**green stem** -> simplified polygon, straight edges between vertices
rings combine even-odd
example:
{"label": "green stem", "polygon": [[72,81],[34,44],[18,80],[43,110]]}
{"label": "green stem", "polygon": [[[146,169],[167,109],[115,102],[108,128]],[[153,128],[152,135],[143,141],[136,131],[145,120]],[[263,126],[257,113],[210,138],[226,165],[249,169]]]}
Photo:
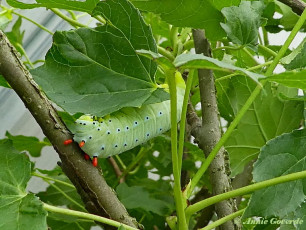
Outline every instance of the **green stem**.
{"label": "green stem", "polygon": [[255,63],[257,64],[255,65],[259,65],[258,61],[254,58],[254,57],[246,47],[245,46],[242,50],[245,54],[249,56],[254,62]]}
{"label": "green stem", "polygon": [[67,10],[67,11],[70,15],[72,19],[77,21],[77,18],[75,14],[72,10]]}
{"label": "green stem", "polygon": [[25,16],[14,11],[12,11],[12,13],[25,19],[32,23],[44,31],[45,31],[50,34],[53,35],[53,32],[52,32],[48,29],[40,24]]}
{"label": "green stem", "polygon": [[[250,71],[259,69],[266,66],[270,65],[273,61],[270,61],[266,62],[262,64],[255,66],[251,67],[247,69],[246,70]],[[231,74],[215,79],[215,82],[221,81],[227,79],[228,79],[234,76],[240,75],[242,74],[238,72],[234,72],[236,73]]]}
{"label": "green stem", "polygon": [[207,226],[203,228],[199,229],[200,230],[210,230],[215,228],[223,224],[228,221],[233,219],[241,215],[242,215],[245,210],[246,209],[241,209],[243,210],[240,210],[224,217],[220,219],[219,219],[211,224],[210,224]]}
{"label": "green stem", "polygon": [[174,185],[174,197],[176,206],[176,210],[178,218],[178,229],[186,230],[188,229],[184,210],[185,205],[184,204],[184,199],[181,190],[180,176],[180,172],[177,147],[177,94],[175,76],[175,72],[169,70],[167,74],[170,94],[171,116],[171,141],[172,163],[173,167]]}
{"label": "green stem", "polygon": [[279,51],[273,62],[269,67],[266,73],[266,77],[267,76],[271,75],[282,57],[284,56],[289,46],[293,40],[300,29],[303,25],[306,19],[306,10],[304,10],[302,14],[292,30],[284,44]]}
{"label": "green stem", "polygon": [[16,48],[19,48],[22,52],[22,53],[26,59],[27,62],[33,70],[34,66],[30,59],[29,58],[26,52],[22,46],[21,44],[17,43],[16,44]]}
{"label": "green stem", "polygon": [[147,151],[144,150],[146,149],[142,147],[139,152],[135,159],[131,162],[132,163],[128,165],[126,169],[124,169],[124,170],[118,179],[117,184],[119,183],[120,179],[124,177],[129,173],[130,173],[132,169],[136,166],[143,157]]}
{"label": "green stem", "polygon": [[51,183],[50,181],[46,180],[46,181],[49,185],[55,189],[60,193],[68,200],[74,204],[82,210],[86,212],[88,211],[80,204],[72,198],[61,189],[57,186],[56,185]]}
{"label": "green stem", "polygon": [[270,45],[269,44],[268,34],[265,28],[263,26],[262,29],[263,35],[264,45],[266,46]]}
{"label": "green stem", "polygon": [[[267,81],[268,80],[263,80],[261,85],[257,85],[252,93],[238,113],[235,118],[230,125],[225,133],[218,142],[215,146],[212,151],[204,162],[191,181],[190,188],[187,192],[187,197],[189,197],[197,184],[201,178],[204,174],[208,167],[215,157],[220,149],[224,144],[236,127],[248,109],[256,98]],[[267,70],[265,75],[268,76],[272,74],[279,61],[283,56],[294,38],[300,29],[303,25],[306,18],[306,11],[305,9],[297,22],[284,44],[275,58]]]}
{"label": "green stem", "polygon": [[279,184],[296,180],[306,178],[306,170],[304,171],[289,174],[275,178],[256,183],[251,185],[247,186],[234,190],[221,194],[206,199],[189,206],[186,210],[186,215],[189,216],[211,205],[219,202],[225,200],[239,196],[241,196],[255,191],[261,189]]}
{"label": "green stem", "polygon": [[126,165],[124,163],[121,159],[119,155],[115,155],[115,157],[118,161],[121,166],[124,170],[126,169]]}
{"label": "green stem", "polygon": [[187,194],[187,197],[190,197],[191,194],[197,184],[206,171],[209,166],[221,148],[230,136],[238,124],[257,96],[260,92],[264,83],[263,81],[261,85],[257,85],[256,87],[252,93],[243,106],[237,114],[235,118],[230,125],[227,130],[216,145],[208,156],[203,163],[192,179],[190,189]]}
{"label": "green stem", "polygon": [[183,168],[182,167],[183,150],[184,146],[185,139],[185,133],[186,119],[187,109],[190,91],[192,86],[195,69],[191,69],[188,76],[187,80],[185,93],[183,101],[182,111],[180,124],[179,143],[178,155],[179,165],[179,169]]}
{"label": "green stem", "polygon": [[51,11],[66,21],[70,24],[75,27],[87,27],[87,26],[69,17],[64,14],[59,10],[55,8],[51,8]]}
{"label": "green stem", "polygon": [[270,54],[271,55],[275,57],[277,56],[277,53],[267,47],[263,45],[259,44],[258,46],[263,50]]}
{"label": "green stem", "polygon": [[57,207],[44,203],[43,204],[44,209],[48,211],[62,214],[87,219],[100,222],[111,226],[117,227],[124,226],[125,229],[130,230],[137,230],[137,229],[124,224],[120,223],[116,221],[95,215],[78,211],[66,209]]}
{"label": "green stem", "polygon": [[158,46],[158,52],[169,59],[169,60],[174,61],[175,58],[172,53],[167,50],[164,48],[160,46]]}
{"label": "green stem", "polygon": [[178,27],[175,27],[173,25],[170,31],[170,38],[173,50],[173,56],[176,56],[177,55],[178,47]]}
{"label": "green stem", "polygon": [[219,46],[221,47],[217,47],[211,50],[214,51],[212,52],[219,50],[225,50],[223,49],[230,50],[239,50],[243,48],[245,46]]}
{"label": "green stem", "polygon": [[185,50],[189,50],[194,47],[194,43],[193,39],[186,41],[183,45],[183,49]]}
{"label": "green stem", "polygon": [[76,189],[75,188],[73,185],[63,181],[49,177],[39,174],[35,172],[33,172],[32,175],[40,178],[45,179],[43,180],[53,181],[66,186],[72,188]]}
{"label": "green stem", "polygon": [[101,16],[100,15],[93,17],[103,24],[106,24],[106,20]]}

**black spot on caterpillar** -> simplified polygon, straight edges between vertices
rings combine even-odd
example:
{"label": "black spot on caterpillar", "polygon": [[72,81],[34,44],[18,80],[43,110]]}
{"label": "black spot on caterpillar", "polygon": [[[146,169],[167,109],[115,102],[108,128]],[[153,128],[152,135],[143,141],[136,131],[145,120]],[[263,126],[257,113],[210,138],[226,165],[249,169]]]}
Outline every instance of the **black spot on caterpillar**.
{"label": "black spot on caterpillar", "polygon": [[[76,121],[75,126],[74,141],[79,143],[83,141],[87,144],[81,145],[84,152],[91,156],[104,158],[124,152],[137,146],[169,130],[171,126],[170,115],[170,100],[159,103],[145,105],[139,108],[131,108],[133,107],[124,108],[118,111],[104,117],[99,117],[87,115],[83,115]],[[185,84],[181,76],[177,74],[177,121],[179,121],[181,116],[182,105],[185,89]]]}

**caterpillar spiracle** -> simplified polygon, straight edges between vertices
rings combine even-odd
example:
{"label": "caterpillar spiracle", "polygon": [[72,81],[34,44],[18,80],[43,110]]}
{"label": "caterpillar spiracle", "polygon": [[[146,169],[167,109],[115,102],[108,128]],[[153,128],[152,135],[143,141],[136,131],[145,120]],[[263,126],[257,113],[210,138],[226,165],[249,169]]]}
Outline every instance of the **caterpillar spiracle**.
{"label": "caterpillar spiracle", "polygon": [[[127,151],[169,130],[171,126],[170,115],[170,99],[159,103],[145,105],[139,108],[131,107],[127,107],[108,115],[101,117],[86,115],[81,116],[75,123],[73,140],[79,144],[79,145],[86,154],[85,158],[89,159],[88,155],[93,157],[93,165],[97,166],[97,157],[105,158],[114,155]],[[177,121],[179,121],[181,117],[182,106],[185,89],[185,83],[180,73],[176,73],[177,93]],[[68,140],[67,144],[71,143],[72,140]]]}

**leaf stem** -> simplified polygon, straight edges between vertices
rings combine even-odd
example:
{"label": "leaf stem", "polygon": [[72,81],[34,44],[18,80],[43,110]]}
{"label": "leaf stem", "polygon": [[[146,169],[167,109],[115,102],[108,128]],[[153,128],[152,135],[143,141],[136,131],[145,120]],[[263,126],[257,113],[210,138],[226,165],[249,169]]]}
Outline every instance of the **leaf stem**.
{"label": "leaf stem", "polygon": [[128,165],[126,169],[125,168],[121,175],[118,179],[118,183],[119,181],[122,177],[124,177],[136,166],[146,153],[145,148],[141,147],[141,148],[138,154],[134,160]]}
{"label": "leaf stem", "polygon": [[106,20],[101,16],[100,15],[93,17],[101,23],[104,24],[106,24]]}
{"label": "leaf stem", "polygon": [[53,185],[50,181],[46,180],[46,181],[49,185],[55,189],[60,193],[68,200],[74,204],[82,210],[86,212],[88,211],[80,204],[66,193],[64,191],[54,184]]}
{"label": "leaf stem", "polygon": [[191,69],[188,75],[186,86],[185,94],[184,96],[182,110],[180,125],[179,142],[178,155],[179,165],[179,169],[181,169],[182,165],[183,152],[184,144],[186,120],[187,109],[190,91],[192,86],[193,78],[195,70],[196,69]]}
{"label": "leaf stem", "polygon": [[173,50],[173,56],[176,56],[178,51],[178,27],[175,27],[173,25],[170,31],[170,38]]}
{"label": "leaf stem", "polygon": [[242,210],[237,211],[220,219],[219,219],[205,227],[198,230],[210,230],[215,228],[230,220],[231,220],[241,215],[242,215],[245,210],[246,209],[242,209]]}
{"label": "leaf stem", "polygon": [[221,194],[206,199],[189,206],[186,210],[186,215],[189,216],[211,205],[227,199],[233,198],[239,196],[245,195],[260,189],[276,185],[282,183],[288,182],[300,179],[306,178],[306,170],[304,171],[289,174],[271,179],[260,182],[247,186],[237,189]]}
{"label": "leaf stem", "polygon": [[117,227],[124,226],[125,229],[130,230],[136,230],[138,229],[129,226],[107,218],[91,214],[78,211],[61,208],[44,203],[43,204],[44,209],[48,211],[62,214],[71,216],[75,216],[81,218],[87,219],[100,222],[111,226]]}
{"label": "leaf stem", "polygon": [[167,50],[164,48],[160,46],[158,46],[158,52],[169,59],[169,60],[174,61],[175,58],[172,53]]}
{"label": "leaf stem", "polygon": [[[215,157],[220,149],[224,144],[234,130],[257,96],[267,81],[266,79],[261,82],[263,85],[257,85],[252,93],[243,106],[237,114],[235,118],[230,125],[225,133],[218,142],[200,168],[192,179],[191,181],[190,188],[187,192],[187,198],[191,195],[193,190],[201,178],[204,174],[208,167]],[[294,38],[300,29],[303,25],[306,18],[306,9],[304,11],[288,37],[284,44],[275,58],[267,70],[265,75],[268,76],[272,74],[279,61],[283,56]]]}
{"label": "leaf stem", "polygon": [[263,45],[259,44],[258,46],[263,50],[270,54],[271,55],[275,57],[277,56],[277,53],[275,52],[271,49]]}
{"label": "leaf stem", "polygon": [[[259,69],[266,66],[270,65],[273,61],[269,61],[267,62],[266,62],[262,64],[251,67],[247,69],[246,70],[250,71]],[[215,79],[215,82],[221,81],[227,79],[228,79],[235,76],[240,75],[242,74],[238,72],[234,72],[236,73],[231,74]]]}
{"label": "leaf stem", "polygon": [[23,47],[20,43],[16,43],[16,47],[17,45],[16,49],[18,47],[22,52],[22,53],[24,56],[27,62],[33,70],[34,66],[33,63],[32,63]]}
{"label": "leaf stem", "polygon": [[32,23],[44,31],[52,35],[53,35],[53,32],[52,32],[48,29],[40,24],[25,16],[14,11],[12,11],[12,13],[23,18]]}
{"label": "leaf stem", "polygon": [[33,172],[32,175],[43,179],[44,180],[53,181],[66,186],[72,188],[76,189],[75,188],[73,185],[63,181],[49,177],[42,175],[36,172]]}
{"label": "leaf stem", "polygon": [[217,47],[211,50],[214,52],[214,51],[227,49],[228,50],[239,50],[243,48],[245,46],[240,45],[242,46],[223,46]]}
{"label": "leaf stem", "polygon": [[87,27],[87,26],[69,17],[64,14],[59,10],[55,8],[51,8],[50,10],[55,14],[57,15],[66,21],[70,24],[75,27]]}
{"label": "leaf stem", "polygon": [[177,94],[176,85],[175,72],[171,70],[167,71],[168,80],[170,95],[170,99],[171,111],[170,109],[171,117],[171,141],[172,163],[173,167],[174,185],[174,197],[176,206],[176,210],[178,218],[178,229],[186,230],[188,229],[184,209],[185,208],[184,199],[181,191],[180,174],[179,161],[178,157],[177,140]]}

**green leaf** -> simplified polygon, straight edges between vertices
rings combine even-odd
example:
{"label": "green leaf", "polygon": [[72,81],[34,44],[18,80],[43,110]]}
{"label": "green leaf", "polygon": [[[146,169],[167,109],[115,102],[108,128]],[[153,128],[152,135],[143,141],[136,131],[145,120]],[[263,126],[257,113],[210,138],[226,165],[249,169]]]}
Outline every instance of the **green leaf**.
{"label": "green leaf", "polygon": [[[254,165],[253,176],[254,181],[258,182],[286,175],[292,173],[302,171],[306,169],[305,161],[306,161],[305,151],[306,139],[306,129],[302,130],[296,130],[291,133],[281,135],[270,141],[262,148],[258,159]],[[267,217],[272,216],[283,217],[300,206],[304,200],[306,188],[306,180],[297,180],[265,188],[254,192],[250,200],[248,207],[244,213],[244,217],[257,216]]]}
{"label": "green leaf", "polygon": [[[20,31],[21,26],[22,22],[22,18],[20,17],[18,17],[18,18],[14,25],[13,26],[11,31],[10,32],[6,32],[6,34],[10,41],[17,49],[20,52],[17,45],[15,44],[19,44],[22,45],[23,41],[23,39],[25,31]],[[21,53],[23,53],[22,51]]]}
{"label": "green leaf", "polygon": [[205,56],[201,54],[194,54],[188,53],[190,54],[182,54],[176,57],[174,61],[175,68],[176,67],[178,67],[186,69],[191,68],[195,68],[210,69],[223,71],[228,70],[233,70],[241,72],[249,77],[256,82],[261,78],[265,78],[265,76],[245,70],[245,69],[235,66],[225,62],[220,61],[216,59]]}
{"label": "green leaf", "polygon": [[295,49],[287,56],[281,59],[281,61],[286,69],[289,70],[297,69],[306,67],[306,38],[305,38],[296,49]]}
{"label": "green leaf", "polygon": [[[144,22],[138,11],[134,8],[126,1],[108,1],[100,3],[94,12],[103,14],[111,23],[94,29],[84,28],[66,32],[56,32],[54,36],[54,42],[52,47],[46,57],[46,61],[44,65],[32,71],[33,76],[46,93],[48,97],[69,113],[75,113],[79,112],[93,115],[102,116],[118,110],[124,107],[138,107],[144,104],[159,102],[168,98],[163,89],[157,87],[154,79],[154,75],[156,71],[156,63],[144,57],[137,56],[136,49],[148,49],[154,52],[156,51],[155,43],[152,34]],[[119,19],[111,15],[120,15]]]}
{"label": "green leaf", "polygon": [[153,34],[157,43],[158,44],[163,45],[163,47],[171,46],[170,41],[170,29],[168,24],[164,21],[162,21],[159,15],[149,12],[142,12],[142,14],[146,23],[150,25],[152,29]]}
{"label": "green leaf", "polygon": [[[240,121],[237,127],[233,132],[225,144],[225,147],[229,153],[232,174],[236,175],[241,172],[246,164],[257,157],[260,149],[269,140],[283,133],[292,131],[294,129],[298,128],[303,117],[303,102],[295,101],[284,101],[278,97],[279,93],[283,93],[289,96],[297,95],[297,89],[291,89],[283,86],[273,87],[269,84],[266,84],[260,95],[256,99]],[[247,78],[242,76],[237,76],[229,80],[221,81],[217,82],[217,95],[220,113],[224,117],[223,113],[233,119],[245,103],[256,86],[254,82]]]}
{"label": "green leaf", "polygon": [[19,151],[24,151],[24,150],[29,152],[31,156],[35,157],[39,157],[41,155],[41,151],[43,147],[47,146],[51,146],[52,145],[48,142],[44,142],[46,141],[41,142],[38,138],[29,136],[27,136],[19,135],[15,136],[11,135],[7,130],[6,134],[7,138],[11,140],[13,144],[14,148],[15,148]]}
{"label": "green leaf", "polygon": [[221,23],[222,28],[224,29],[228,36],[231,41],[235,44],[241,45],[245,45],[249,47],[255,51],[257,50],[258,36],[258,30],[262,23],[261,16],[263,12],[264,6],[263,2],[257,1],[242,1],[239,7],[235,6],[227,7],[220,10],[227,20],[226,23]]}
{"label": "green leaf", "polygon": [[[75,188],[71,183],[67,177],[67,176],[63,174],[61,170],[57,167],[53,170],[49,171],[44,171],[38,170],[41,172],[48,175],[50,178],[67,183],[63,184],[56,181],[52,183],[63,192],[75,201],[82,206],[83,204],[80,197]],[[72,202],[68,199],[58,190],[53,186],[49,185],[45,192],[39,192],[37,195],[43,202],[57,206],[67,205],[70,209],[84,211],[84,210],[80,208],[81,207]],[[71,185],[70,186],[66,185],[67,184]]]}
{"label": "green leaf", "polygon": [[13,19],[12,12],[11,10],[6,10],[6,9],[0,12],[0,30],[4,30],[12,20]]}
{"label": "green leaf", "polygon": [[305,216],[306,218],[306,210],[305,199],[304,202],[298,208],[281,219],[280,229],[278,230],[304,230],[306,226],[306,221]]}
{"label": "green leaf", "polygon": [[92,226],[96,225],[92,222],[88,221],[83,221],[78,218],[66,215],[65,216],[53,213],[49,213],[48,216],[47,220],[48,226],[50,229],[59,230],[90,230]]}
{"label": "green leaf", "polygon": [[[126,38],[132,45],[135,50],[141,49],[148,50],[153,52],[157,52],[156,44],[150,26],[146,25],[143,18],[140,13],[129,1],[125,0],[112,0],[108,1],[102,1],[98,3],[97,7],[93,10],[92,14],[93,16],[100,15],[104,18],[108,20],[114,27],[123,33]],[[148,74],[150,75],[152,82],[154,82],[154,77],[157,68],[156,64],[152,61],[144,57],[139,57],[140,60]],[[141,75],[139,78],[142,79]],[[141,72],[138,73],[141,74]]]}
{"label": "green leaf", "polygon": [[297,226],[297,230],[304,230],[306,227],[306,221],[305,216],[306,218],[306,203],[304,203],[306,202],[302,203],[300,207],[295,211],[295,216],[294,220],[299,221],[294,224]]}
{"label": "green leaf", "polygon": [[280,74],[276,74],[271,76],[267,78],[270,81],[272,81],[283,84],[284,85],[290,87],[300,88],[301,89],[306,90],[306,69],[299,71],[290,71],[284,72]]}
{"label": "green leaf", "polygon": [[188,27],[205,29],[206,35],[210,40],[217,40],[222,38],[225,34],[220,25],[220,22],[223,21],[223,17],[220,11],[216,9],[228,4],[226,1],[218,1],[217,8],[214,4],[215,1],[199,0],[162,0],[164,1],[156,0],[132,0],[132,3],[138,8],[142,10],[152,12],[160,15],[161,19],[175,26],[180,27]]}
{"label": "green leaf", "polygon": [[152,212],[162,216],[168,213],[169,209],[169,207],[167,203],[161,200],[157,200],[157,199],[151,197],[149,192],[144,189],[143,187],[139,186],[133,186],[129,187],[127,184],[123,183],[119,185],[118,185],[116,189],[116,191],[120,200],[124,205],[127,209],[141,209],[148,212]]}
{"label": "green leaf", "polygon": [[[283,16],[279,19],[278,23],[284,31],[285,30],[290,31],[295,25],[299,18],[299,16],[295,13],[292,11],[291,7],[288,6],[284,4],[279,1],[275,1],[275,4],[279,7],[280,11],[280,12]],[[306,24],[304,24],[302,28],[304,29],[306,28]]]}
{"label": "green leaf", "polygon": [[0,75],[0,86],[7,88],[11,88],[7,81],[6,81],[2,75]]}
{"label": "green leaf", "polygon": [[51,0],[53,1],[45,0],[36,0],[36,3],[34,3],[30,4],[21,2],[17,0],[7,0],[7,3],[11,6],[15,8],[26,9],[31,9],[40,7],[53,8],[58,8],[62,9],[79,11],[86,12],[90,13],[94,8],[99,1],[100,0],[87,0],[83,1],[77,0],[70,1],[72,0]]}
{"label": "green leaf", "polygon": [[20,154],[13,146],[12,142],[9,140],[0,140],[0,155],[1,159],[0,164],[1,171],[0,172],[0,189],[1,193],[0,200],[0,217],[1,229],[19,229],[36,230],[47,229],[46,218],[47,213],[43,208],[41,202],[32,194],[27,194],[25,188],[31,176],[31,163],[25,154]]}

